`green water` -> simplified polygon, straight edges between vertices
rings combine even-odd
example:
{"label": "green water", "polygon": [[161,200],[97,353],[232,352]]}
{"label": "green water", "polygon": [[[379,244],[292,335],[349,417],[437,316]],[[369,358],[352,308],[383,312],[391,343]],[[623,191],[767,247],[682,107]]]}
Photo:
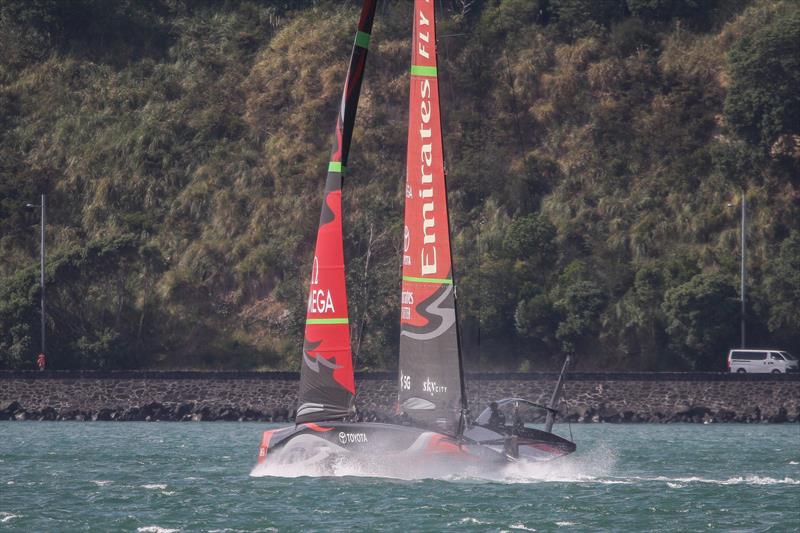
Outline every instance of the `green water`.
{"label": "green water", "polygon": [[364,476],[355,465],[342,465],[332,477],[318,478],[292,473],[298,477],[250,477],[260,435],[267,423],[140,423],[0,422],[0,531],[127,531],[136,532],[343,531],[347,530],[416,531],[795,531],[800,530],[800,425],[572,425],[579,451],[571,457],[542,466],[512,466],[501,472],[479,476],[433,471],[434,478],[388,479]]}

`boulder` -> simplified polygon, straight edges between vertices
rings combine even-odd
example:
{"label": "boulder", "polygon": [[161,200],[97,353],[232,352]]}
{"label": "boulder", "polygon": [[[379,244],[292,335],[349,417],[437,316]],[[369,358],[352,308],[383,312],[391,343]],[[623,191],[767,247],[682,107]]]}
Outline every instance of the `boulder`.
{"label": "boulder", "polygon": [[642,423],[647,421],[648,419],[646,414],[644,413],[634,413],[630,421],[632,423]]}
{"label": "boulder", "polygon": [[141,414],[141,409],[137,406],[133,406],[126,409],[120,416],[120,420],[131,421],[138,421],[143,419],[143,416]]}
{"label": "boulder", "polygon": [[112,410],[108,408],[103,408],[98,411],[92,415],[92,421],[110,421],[115,418],[114,414]]}
{"label": "boulder", "polygon": [[274,409],[273,408],[272,419],[273,422],[289,422],[289,409],[285,407],[278,408]]}
{"label": "boulder", "polygon": [[141,414],[145,421],[162,420],[169,420],[172,418],[170,409],[158,402],[152,402],[141,407]]}
{"label": "boulder", "polygon": [[219,414],[217,418],[218,420],[229,421],[237,421],[240,417],[240,413],[235,407],[229,406],[222,409]]}
{"label": "boulder", "polygon": [[175,419],[180,420],[188,419],[195,408],[195,404],[190,402],[191,403],[186,403],[182,404],[174,411],[174,415]]}
{"label": "boulder", "polygon": [[756,406],[748,406],[742,414],[742,421],[752,423],[761,421],[761,412],[760,407]]}
{"label": "boulder", "polygon": [[577,415],[576,421],[581,423],[586,422],[590,422],[596,414],[595,410],[591,407],[583,404],[575,406],[575,411]]}
{"label": "boulder", "polygon": [[718,421],[724,422],[728,422],[732,421],[736,419],[736,412],[722,408],[714,415]]}
{"label": "boulder", "polygon": [[783,406],[781,406],[776,414],[769,417],[768,421],[771,423],[784,423],[788,422],[788,413],[787,409]]}
{"label": "boulder", "polygon": [[54,421],[58,419],[58,413],[53,407],[49,406],[41,411],[38,415],[38,420],[45,421]]}
{"label": "boulder", "polygon": [[265,414],[259,411],[255,410],[250,407],[243,412],[241,417],[242,421],[262,421],[267,418]]}
{"label": "boulder", "polygon": [[611,406],[601,405],[600,409],[598,410],[597,415],[600,421],[604,422],[613,423],[619,423],[622,419],[621,415],[617,409]]}
{"label": "boulder", "polygon": [[704,406],[693,406],[685,403],[676,405],[676,406],[672,414],[669,418],[669,422],[687,422],[700,423],[704,422],[706,415],[710,414],[711,410]]}
{"label": "boulder", "polygon": [[206,405],[201,406],[203,407],[195,407],[195,409],[191,419],[193,421],[200,421],[204,420],[208,421],[215,420],[214,415],[210,407]]}
{"label": "boulder", "polygon": [[22,410],[22,406],[16,401],[12,401],[4,404],[0,404],[0,420],[13,420],[16,413]]}

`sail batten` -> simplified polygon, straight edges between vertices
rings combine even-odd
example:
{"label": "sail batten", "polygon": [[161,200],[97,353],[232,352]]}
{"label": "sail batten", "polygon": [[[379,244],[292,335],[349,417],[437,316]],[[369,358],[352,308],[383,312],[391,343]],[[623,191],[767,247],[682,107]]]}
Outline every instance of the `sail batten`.
{"label": "sail batten", "polygon": [[355,388],[346,293],[343,242],[341,191],[348,157],[377,0],[364,0],[337,118],[317,236],[307,304],[306,322],[302,354],[300,386],[296,419],[297,423],[339,419],[354,414]]}
{"label": "sail batten", "polygon": [[417,424],[432,427],[453,434],[463,431],[462,418],[466,405],[461,366],[446,190],[439,96],[434,4],[429,0],[415,0],[410,81],[408,141],[406,173],[404,234],[402,278],[399,381],[399,410]]}

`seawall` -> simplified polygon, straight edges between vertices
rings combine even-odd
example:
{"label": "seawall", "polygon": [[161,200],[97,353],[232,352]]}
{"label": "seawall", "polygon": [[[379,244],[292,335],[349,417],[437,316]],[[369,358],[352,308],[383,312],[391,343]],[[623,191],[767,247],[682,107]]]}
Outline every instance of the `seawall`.
{"label": "seawall", "polygon": [[[291,418],[297,395],[298,373],[163,372],[20,372],[0,371],[0,420],[242,420],[285,421]],[[713,373],[634,373],[600,374],[575,373],[567,376],[564,387],[565,396],[561,406],[562,420],[584,422],[800,422],[800,375],[769,375]],[[521,397],[542,404],[547,404],[557,377],[554,373],[496,374],[467,375],[467,390],[473,415],[478,415],[491,399]],[[385,420],[393,412],[396,399],[396,375],[392,373],[357,374],[357,403],[361,417],[370,420]]]}

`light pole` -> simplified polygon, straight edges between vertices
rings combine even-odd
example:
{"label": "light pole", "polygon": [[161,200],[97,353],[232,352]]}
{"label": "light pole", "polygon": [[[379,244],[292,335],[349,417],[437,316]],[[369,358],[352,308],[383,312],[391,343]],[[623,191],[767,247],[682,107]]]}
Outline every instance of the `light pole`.
{"label": "light pole", "polygon": [[26,208],[33,209],[39,208],[41,216],[40,225],[40,281],[41,323],[41,354],[46,354],[46,330],[45,326],[46,322],[45,293],[45,234],[46,212],[46,194],[41,194],[41,204],[38,206],[29,203],[25,205]]}
{"label": "light pole", "polygon": [[[741,321],[740,325],[741,329],[741,348],[745,348],[746,344],[746,280],[746,272],[745,268],[746,254],[746,198],[744,188],[741,192],[741,255],[740,278],[740,296],[741,308],[740,313]],[[727,207],[734,207],[734,203],[729,203]]]}

